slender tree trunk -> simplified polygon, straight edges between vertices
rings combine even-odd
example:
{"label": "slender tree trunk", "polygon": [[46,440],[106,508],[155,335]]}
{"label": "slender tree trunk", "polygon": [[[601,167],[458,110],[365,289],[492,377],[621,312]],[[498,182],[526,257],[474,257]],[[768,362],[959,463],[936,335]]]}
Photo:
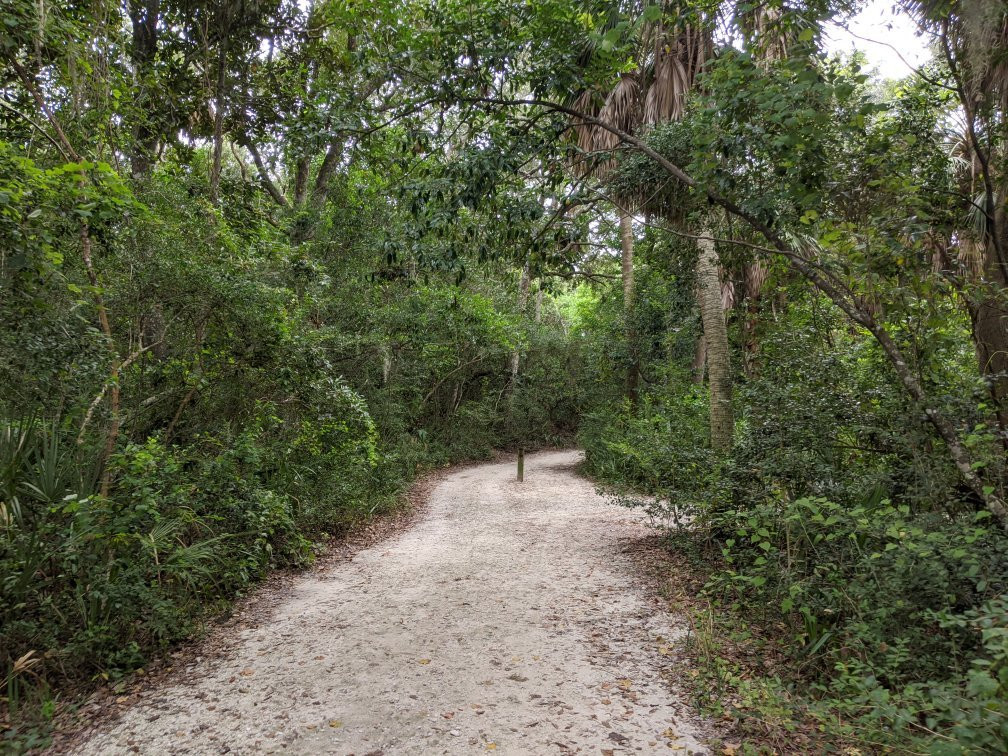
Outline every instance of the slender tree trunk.
{"label": "slender tree trunk", "polygon": [[757,331],[759,323],[761,293],[767,277],[767,268],[761,260],[754,260],[746,265],[744,270],[746,312],[743,327],[743,367],[746,377],[755,378],[759,371],[758,359],[759,339]]}
{"label": "slender tree trunk", "polygon": [[[519,314],[523,316],[526,308],[529,294],[530,284],[530,269],[529,262],[526,261],[519,280],[518,305]],[[511,356],[511,380],[509,386],[509,392],[513,391],[516,384],[520,365],[520,349],[517,344]]]}
{"label": "slender tree trunk", "polygon": [[209,190],[211,202],[216,205],[219,200],[219,183],[222,164],[223,142],[224,102],[224,93],[226,80],[227,34],[223,34],[219,43],[217,78],[215,100],[212,164],[210,173]]}
{"label": "slender tree trunk", "polygon": [[[990,288],[971,308],[972,334],[975,345],[980,373],[987,383],[992,397],[994,411],[1002,434],[1008,433],[1008,287],[1002,277],[1001,268],[990,254],[984,276],[986,280],[985,288]],[[1008,444],[1008,436],[1002,442]]]}
{"label": "slender tree trunk", "polygon": [[381,350],[382,360],[382,387],[387,387],[390,380],[392,369],[393,360],[391,348],[387,344],[382,346]]}
{"label": "slender tree trunk", "polygon": [[732,447],[733,427],[732,389],[727,329],[722,304],[721,284],[718,273],[718,257],[709,230],[704,228],[698,241],[699,255],[697,265],[697,294],[703,325],[710,393],[710,430],[712,447],[718,451],[727,451]]}
{"label": "slender tree trunk", "polygon": [[634,243],[632,215],[620,212],[621,257],[624,304],[624,316],[626,324],[625,336],[628,350],[629,362],[626,383],[627,396],[633,406],[637,405],[640,369],[637,339],[633,323],[634,297],[635,291],[633,265]]}

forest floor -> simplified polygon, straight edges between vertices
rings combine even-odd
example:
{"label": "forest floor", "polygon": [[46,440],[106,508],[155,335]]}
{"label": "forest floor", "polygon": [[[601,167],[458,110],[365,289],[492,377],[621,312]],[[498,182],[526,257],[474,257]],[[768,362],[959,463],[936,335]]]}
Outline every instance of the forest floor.
{"label": "forest floor", "polygon": [[168,671],[117,700],[121,704],[64,747],[81,754],[271,752],[363,754],[424,753],[547,753],[706,752],[710,728],[694,718],[681,690],[682,654],[669,652],[686,629],[640,572],[641,551],[656,548],[638,513],[609,504],[577,470],[580,452],[552,451],[528,456],[524,483],[516,482],[513,460],[458,468],[435,484],[427,502],[403,531],[288,581],[269,598],[253,599],[233,623],[217,628],[204,655],[184,658]]}

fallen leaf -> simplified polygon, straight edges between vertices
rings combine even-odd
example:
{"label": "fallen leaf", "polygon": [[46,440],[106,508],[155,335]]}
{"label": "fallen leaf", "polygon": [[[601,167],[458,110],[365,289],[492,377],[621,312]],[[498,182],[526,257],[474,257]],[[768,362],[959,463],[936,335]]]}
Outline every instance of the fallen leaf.
{"label": "fallen leaf", "polygon": [[431,659],[427,658],[423,658],[418,660],[418,663],[422,665],[427,665],[431,663]]}
{"label": "fallen leaf", "polygon": [[244,668],[239,674],[246,677],[251,676],[255,674],[255,670],[251,668]]}
{"label": "fallen leaf", "polygon": [[449,712],[444,712],[442,713],[442,717],[449,720],[453,718],[456,712],[452,711],[447,711]]}
{"label": "fallen leaf", "polygon": [[496,743],[491,742],[486,744],[486,750],[488,750],[492,751],[497,749],[497,747]]}
{"label": "fallen leaf", "polygon": [[330,720],[328,724],[330,728],[338,728],[342,727],[343,724],[341,720]]}
{"label": "fallen leaf", "polygon": [[633,681],[627,678],[623,678],[616,681],[618,685],[622,690],[628,690],[632,687]]}

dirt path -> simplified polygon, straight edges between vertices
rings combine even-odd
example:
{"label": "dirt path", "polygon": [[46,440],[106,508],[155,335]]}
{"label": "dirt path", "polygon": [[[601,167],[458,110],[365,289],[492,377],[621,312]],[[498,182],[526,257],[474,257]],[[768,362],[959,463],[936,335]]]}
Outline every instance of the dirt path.
{"label": "dirt path", "polygon": [[513,462],[472,467],[451,474],[434,489],[426,515],[404,534],[358,553],[352,560],[296,581],[269,621],[241,632],[229,653],[197,663],[184,682],[151,688],[110,730],[93,736],[77,753],[250,753],[267,752],[363,754],[424,753],[594,753],[703,751],[702,731],[662,677],[668,663],[658,647],[682,631],[634,585],[632,563],[620,549],[646,533],[634,513],[609,505],[574,470],[580,454],[566,451],[535,454],[526,459],[526,481],[515,482]]}

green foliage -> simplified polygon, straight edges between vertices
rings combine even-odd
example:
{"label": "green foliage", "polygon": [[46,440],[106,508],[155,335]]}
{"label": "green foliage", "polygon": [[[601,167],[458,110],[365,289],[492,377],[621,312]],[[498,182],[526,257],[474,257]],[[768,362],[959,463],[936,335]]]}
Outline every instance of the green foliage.
{"label": "green foliage", "polygon": [[661,398],[648,397],[634,412],[625,404],[620,413],[600,412],[585,415],[578,440],[586,448],[585,471],[603,480],[615,483],[624,488],[647,493],[646,498],[620,497],[621,504],[642,506],[656,526],[681,530],[723,492],[718,492],[723,486],[719,459],[709,445],[708,402],[704,389],[692,387]]}
{"label": "green foliage", "polygon": [[[726,8],[711,0],[638,7],[559,0],[413,3],[164,3],[64,7],[17,0],[0,11],[5,92],[0,117],[0,493],[0,664],[17,745],[39,745],[23,722],[52,717],[58,689],[123,674],[187,635],[273,567],[305,565],[318,545],[394,503],[418,470],[507,448],[563,443],[579,432],[589,470],[668,528],[710,576],[706,593],[750,623],[778,630],[790,651],[785,680],[754,680],[705,649],[717,685],[782,720],[806,709],[829,734],[886,746],[1000,750],[1005,741],[1005,536],[982,515],[1005,494],[1004,271],[983,257],[1002,243],[1003,91],[990,79],[1004,42],[973,32],[954,3],[941,11],[911,3],[925,29],[951,36],[950,59],[903,83],[873,86],[854,61],[820,55],[821,27],[849,4],[735,4],[734,39],[704,62],[705,32]],[[615,80],[658,78],[658,56],[675,54],[669,82],[688,68],[700,71],[692,92],[665,92],[687,105],[677,123],[630,125],[646,145],[694,177],[692,190],[631,143],[599,152],[600,175],[571,177],[571,102],[602,106]],[[694,286],[695,242],[682,232],[701,216],[716,242],[734,363],[735,447],[725,455],[711,452]],[[648,226],[637,240],[634,292],[622,290],[611,196],[633,202]],[[640,378],[638,397],[625,398],[630,366]],[[974,138],[948,132],[964,116]]]}

